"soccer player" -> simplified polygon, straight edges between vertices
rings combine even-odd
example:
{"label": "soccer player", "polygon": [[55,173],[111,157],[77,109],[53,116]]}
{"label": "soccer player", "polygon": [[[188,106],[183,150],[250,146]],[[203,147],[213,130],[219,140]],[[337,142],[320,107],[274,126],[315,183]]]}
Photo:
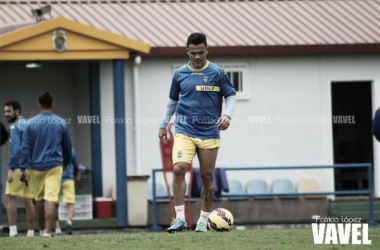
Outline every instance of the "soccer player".
{"label": "soccer player", "polygon": [[17,218],[16,197],[23,197],[26,209],[28,229],[27,236],[34,236],[34,226],[35,212],[33,202],[32,200],[34,197],[30,186],[20,180],[20,168],[19,163],[22,139],[26,126],[26,121],[21,116],[21,105],[16,101],[10,101],[5,103],[4,114],[8,122],[12,124],[10,127],[10,156],[9,169],[6,186],[6,203],[9,226],[10,231],[8,236],[13,237],[18,236],[17,223]]}
{"label": "soccer player", "polygon": [[[51,231],[52,225],[56,217],[56,205],[59,201],[59,194],[62,178],[63,166],[67,166],[71,161],[71,141],[68,127],[65,121],[56,115],[52,114],[53,100],[52,96],[47,92],[40,96],[38,100],[40,112],[41,113],[31,119],[25,131],[23,136],[21,156],[21,165],[22,177],[26,182],[29,179],[36,202],[36,211],[40,229],[40,235],[45,236],[52,236]],[[31,167],[30,176],[23,171],[28,165]]]}
{"label": "soccer player", "polygon": [[[63,195],[63,201],[67,204],[68,214],[66,225],[67,234],[72,235],[72,222],[75,211],[75,206],[74,208],[75,200],[75,189],[74,176],[78,180],[80,180],[80,177],[78,159],[75,151],[73,147],[72,152],[72,163],[67,166],[65,171],[63,171],[61,186],[60,196]],[[62,234],[58,218],[58,213],[56,219],[56,223],[55,234],[58,235]]]}
{"label": "soccer player", "polygon": [[[181,67],[174,74],[166,110],[159,126],[159,138],[162,143],[167,144],[167,124],[175,112],[175,135],[172,155],[174,167],[173,176],[173,190],[176,218],[168,229],[169,233],[181,231],[187,228],[184,212],[184,201],[186,188],[185,175],[196,153],[200,163],[200,172],[202,185],[200,218],[197,222],[195,232],[207,232],[207,222],[212,206],[214,191],[213,177],[220,140],[220,130],[225,130],[229,127],[236,101],[236,93],[229,79],[226,71],[206,59],[208,52],[207,40],[205,35],[201,33],[193,33],[188,37],[186,50],[190,60],[188,64]],[[222,108],[223,96],[226,101],[226,109],[222,116]]]}

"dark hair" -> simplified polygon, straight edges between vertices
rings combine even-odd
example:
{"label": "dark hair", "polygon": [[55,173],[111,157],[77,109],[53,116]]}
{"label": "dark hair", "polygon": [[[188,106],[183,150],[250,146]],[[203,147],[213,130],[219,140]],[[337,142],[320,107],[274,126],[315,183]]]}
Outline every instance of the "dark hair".
{"label": "dark hair", "polygon": [[41,94],[38,100],[39,104],[43,107],[41,108],[47,109],[51,109],[51,107],[52,109],[53,99],[49,92],[44,92],[46,93]]}
{"label": "dark hair", "polygon": [[9,101],[5,103],[5,106],[12,106],[12,107],[14,111],[19,110],[20,114],[21,112],[21,107],[19,103],[20,102],[14,101]]}
{"label": "dark hair", "polygon": [[188,37],[187,42],[187,48],[189,47],[189,43],[190,44],[198,45],[202,43],[207,47],[207,40],[206,36],[202,33],[193,33]]}

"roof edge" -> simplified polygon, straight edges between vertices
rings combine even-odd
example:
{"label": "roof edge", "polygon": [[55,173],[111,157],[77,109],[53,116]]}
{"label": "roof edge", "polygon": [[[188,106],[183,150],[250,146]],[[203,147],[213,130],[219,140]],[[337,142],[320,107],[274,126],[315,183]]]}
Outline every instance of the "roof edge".
{"label": "roof edge", "polygon": [[0,41],[0,48],[29,38],[52,30],[58,28],[62,28],[103,41],[120,46],[125,48],[139,53],[148,54],[150,50],[150,45],[147,43],[129,38],[124,36],[118,35],[113,33],[80,23],[76,21],[69,20],[62,17],[59,17],[38,23],[34,24],[36,25],[21,28],[9,33],[2,35]]}
{"label": "roof edge", "polygon": [[[259,56],[282,55],[306,55],[329,54],[337,54],[380,53],[380,43],[374,44],[347,44],[325,45],[294,45],[272,46],[237,46],[229,47],[225,46],[209,47],[209,55],[216,56]],[[186,55],[186,47],[152,47],[150,52],[149,57],[174,56],[182,56]]]}

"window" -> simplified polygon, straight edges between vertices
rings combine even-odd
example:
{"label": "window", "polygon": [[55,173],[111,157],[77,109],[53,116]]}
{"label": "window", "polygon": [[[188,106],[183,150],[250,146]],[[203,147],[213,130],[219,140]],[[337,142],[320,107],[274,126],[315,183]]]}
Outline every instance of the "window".
{"label": "window", "polygon": [[231,82],[235,89],[237,94],[237,99],[247,99],[249,98],[248,91],[248,65],[246,64],[218,64],[218,65],[226,70]]}
{"label": "window", "polygon": [[[248,92],[249,84],[249,77],[248,73],[249,71],[248,64],[236,63],[226,64],[228,63],[216,63],[217,65],[226,70],[229,78],[236,91],[237,96],[237,100],[244,100],[249,99],[249,90]],[[173,72],[183,65],[175,64],[176,65],[172,65],[173,71]]]}

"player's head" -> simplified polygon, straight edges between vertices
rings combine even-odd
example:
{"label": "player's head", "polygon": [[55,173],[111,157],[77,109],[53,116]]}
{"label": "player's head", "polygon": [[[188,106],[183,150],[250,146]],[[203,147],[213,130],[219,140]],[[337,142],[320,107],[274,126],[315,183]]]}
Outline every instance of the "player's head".
{"label": "player's head", "polygon": [[207,40],[206,36],[202,33],[193,33],[188,37],[187,42],[187,53],[189,57],[191,66],[196,69],[201,69],[206,63],[206,57],[208,53]]}
{"label": "player's head", "polygon": [[39,106],[40,109],[44,110],[48,110],[52,109],[53,103],[53,99],[49,92],[44,92],[46,93],[41,94],[38,100]]}
{"label": "player's head", "polygon": [[5,103],[4,112],[4,114],[8,122],[11,123],[15,122],[20,116],[21,114],[21,108],[20,104],[16,101],[10,101]]}

